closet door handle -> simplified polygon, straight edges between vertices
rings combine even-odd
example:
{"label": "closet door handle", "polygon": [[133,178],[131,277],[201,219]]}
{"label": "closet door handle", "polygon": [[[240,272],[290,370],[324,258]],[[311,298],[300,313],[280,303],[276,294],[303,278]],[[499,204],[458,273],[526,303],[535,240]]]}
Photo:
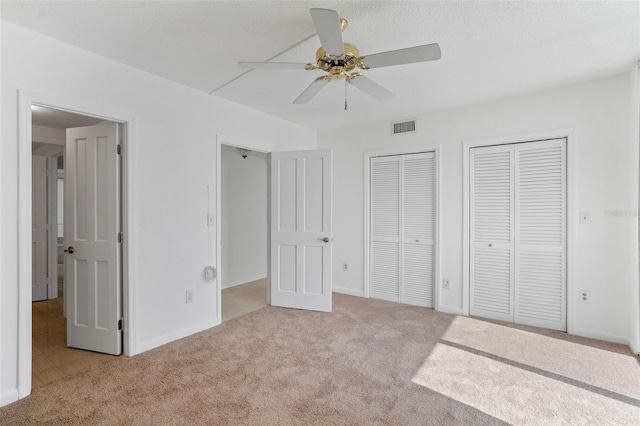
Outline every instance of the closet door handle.
{"label": "closet door handle", "polygon": [[62,250],[67,253],[72,254],[74,253],[74,248],[71,246],[67,249]]}

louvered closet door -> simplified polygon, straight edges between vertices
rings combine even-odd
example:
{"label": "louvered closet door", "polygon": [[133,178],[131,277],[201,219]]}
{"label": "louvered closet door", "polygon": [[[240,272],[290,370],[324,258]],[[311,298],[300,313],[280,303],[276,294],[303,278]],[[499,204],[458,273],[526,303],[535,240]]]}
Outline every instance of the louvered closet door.
{"label": "louvered closet door", "polygon": [[470,173],[470,233],[471,242],[470,265],[470,313],[473,315],[566,331],[566,139],[558,139],[492,147],[475,148],[471,150]]}
{"label": "louvered closet door", "polygon": [[515,145],[516,196],[516,237],[515,322],[525,324],[566,331],[566,282],[565,278],[566,250],[566,162],[565,139]]}
{"label": "louvered closet door", "polygon": [[400,288],[400,302],[409,304],[434,308],[435,291],[435,166],[433,153],[422,153],[402,156],[401,168],[402,172],[402,210],[403,244],[401,254],[402,262]]}
{"label": "louvered closet door", "polygon": [[371,230],[370,245],[370,297],[399,302],[400,261],[400,156],[371,158],[370,167],[370,224]]}
{"label": "louvered closet door", "polygon": [[505,321],[513,321],[514,293],[513,289],[514,275],[514,200],[513,145],[473,148],[470,153],[470,314]]}

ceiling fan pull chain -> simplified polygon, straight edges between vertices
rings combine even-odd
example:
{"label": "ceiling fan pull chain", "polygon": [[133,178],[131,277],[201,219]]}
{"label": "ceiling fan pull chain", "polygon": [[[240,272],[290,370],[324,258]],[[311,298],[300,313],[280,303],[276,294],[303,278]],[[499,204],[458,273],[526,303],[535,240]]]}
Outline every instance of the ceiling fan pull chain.
{"label": "ceiling fan pull chain", "polygon": [[348,108],[347,95],[347,78],[345,78],[345,98],[344,109],[346,112]]}

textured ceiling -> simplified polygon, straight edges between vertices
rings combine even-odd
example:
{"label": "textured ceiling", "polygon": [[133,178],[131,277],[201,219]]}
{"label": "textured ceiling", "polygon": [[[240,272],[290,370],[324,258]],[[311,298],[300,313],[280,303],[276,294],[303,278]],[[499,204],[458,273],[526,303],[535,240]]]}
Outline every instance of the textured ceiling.
{"label": "textured ceiling", "polygon": [[[154,1],[20,2],[2,1],[2,19],[146,71],[315,129],[332,128],[382,119],[400,119],[414,117],[420,113],[520,94],[626,71],[640,58],[640,2],[538,2],[280,1],[181,1],[159,2]],[[441,45],[442,57],[440,61],[370,70],[365,75],[398,95],[389,102],[379,103],[350,86],[348,90],[349,110],[343,111],[345,88],[342,82],[333,82],[307,105],[292,105],[292,101],[322,72],[298,70],[242,70],[235,65],[239,61],[276,61],[312,62],[319,44],[309,12],[310,7],[333,8],[350,23],[342,38],[358,47],[362,55],[435,42]]]}

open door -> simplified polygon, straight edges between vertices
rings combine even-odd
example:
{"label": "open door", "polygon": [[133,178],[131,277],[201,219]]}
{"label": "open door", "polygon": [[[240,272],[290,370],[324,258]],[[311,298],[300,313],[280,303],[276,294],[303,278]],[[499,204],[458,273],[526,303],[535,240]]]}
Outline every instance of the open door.
{"label": "open door", "polygon": [[65,299],[67,306],[67,345],[71,347],[116,355],[122,352],[121,311],[121,246],[119,242],[120,222],[120,163],[117,152],[118,138],[118,123],[104,123],[93,126],[67,129],[65,154],[66,158],[64,184],[65,208],[64,212],[65,270]]}
{"label": "open door", "polygon": [[270,154],[270,250],[269,255],[271,305],[285,307],[330,312],[332,308],[331,268],[332,226],[331,215],[332,209],[331,205],[332,167],[330,150],[279,152]]}

